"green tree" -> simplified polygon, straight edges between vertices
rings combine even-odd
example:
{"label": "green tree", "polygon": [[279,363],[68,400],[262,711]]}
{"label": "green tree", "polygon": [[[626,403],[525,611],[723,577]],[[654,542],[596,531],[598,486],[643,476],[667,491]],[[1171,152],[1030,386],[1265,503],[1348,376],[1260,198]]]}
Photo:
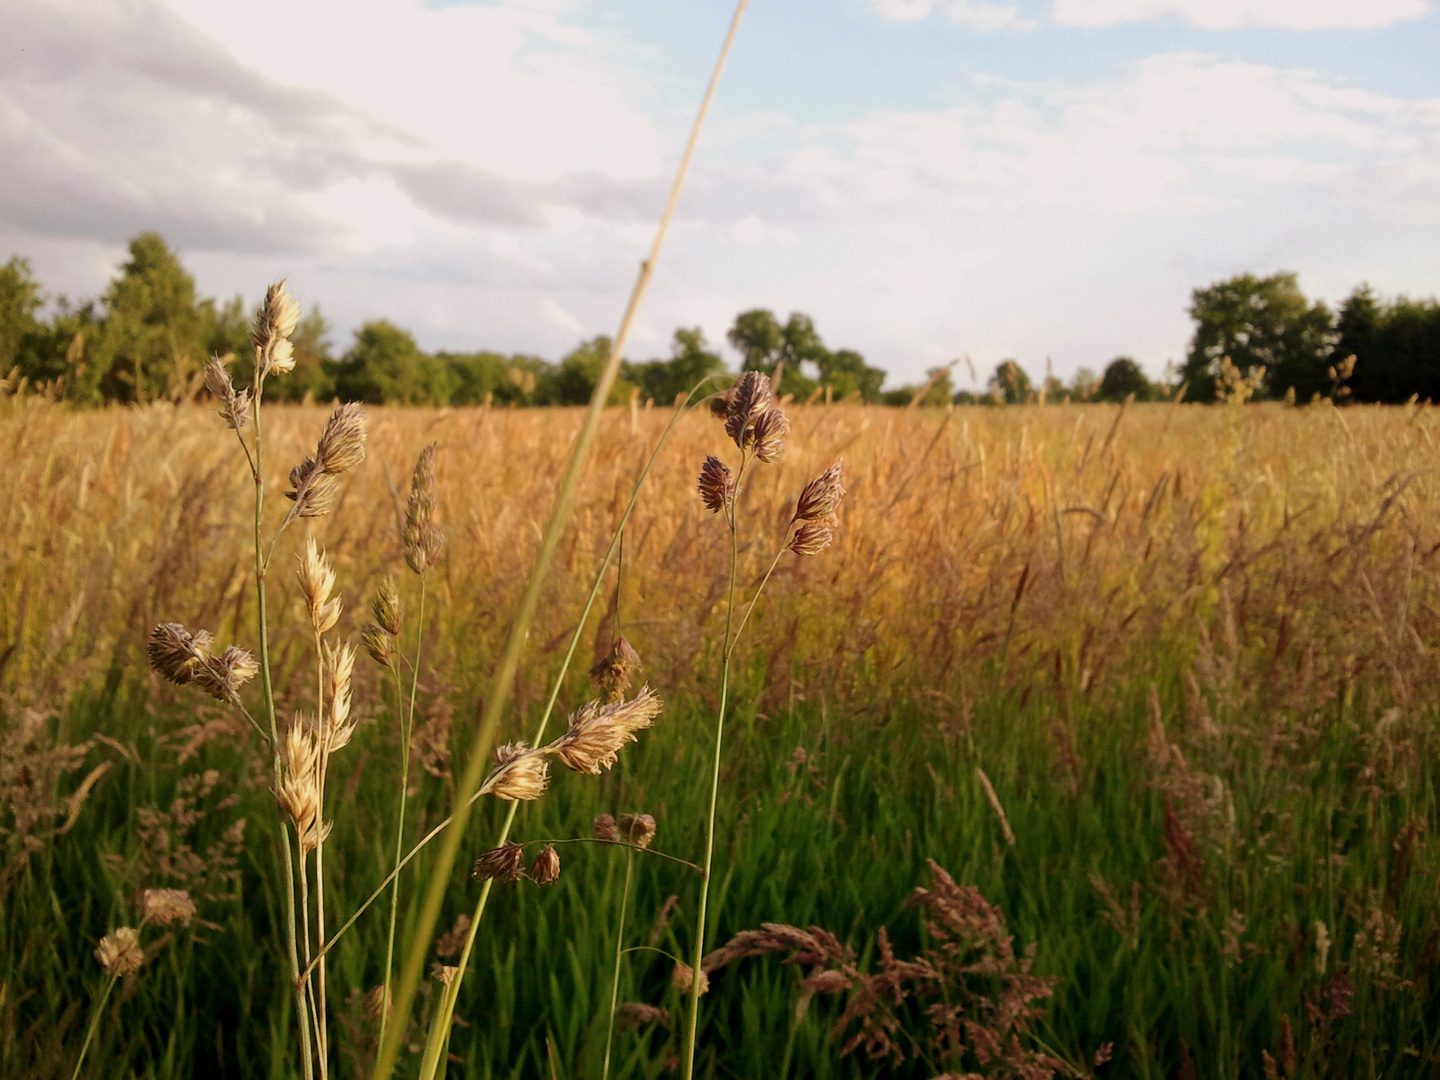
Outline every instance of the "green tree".
{"label": "green tree", "polygon": [[1149,401],[1155,397],[1155,389],[1138,364],[1131,357],[1121,356],[1109,362],[1095,391],[1095,398],[1101,401],[1122,402],[1133,393],[1136,401]]}
{"label": "green tree", "polygon": [[1328,388],[1327,369],[1335,337],[1332,315],[1323,303],[1310,304],[1299,289],[1295,273],[1279,273],[1263,279],[1246,273],[1193,292],[1190,312],[1197,325],[1182,373],[1190,400],[1214,401],[1221,358],[1228,356],[1237,369],[1248,377],[1265,368],[1263,384],[1268,396],[1279,398],[1291,387],[1301,401]]}
{"label": "green tree", "polygon": [[[602,335],[579,345],[562,359],[561,363],[549,373],[549,378],[540,382],[535,393],[536,404],[579,405],[588,403],[609,357],[612,345],[610,337]],[[616,378],[607,398],[608,405],[627,403],[636,386],[622,378]]]}
{"label": "green tree", "polygon": [[992,394],[1006,404],[1022,404],[1028,402],[1035,393],[1030,378],[1023,368],[1014,359],[1007,359],[998,364],[986,385]]}
{"label": "green tree", "polygon": [[447,367],[450,389],[450,403],[457,406],[483,404],[487,398],[502,401],[519,397],[518,388],[508,377],[511,367],[510,359],[501,354],[485,351],[468,354],[455,354],[444,352],[437,354],[436,359]]}
{"label": "green tree", "polygon": [[861,354],[852,350],[844,349],[827,353],[816,362],[820,373],[820,384],[831,388],[834,396],[838,398],[858,393],[865,402],[879,401],[881,388],[887,373],[882,369],[870,367]]}
{"label": "green tree", "polygon": [[883,369],[870,367],[859,352],[846,349],[831,351],[824,344],[810,316],[796,312],[782,325],[770,310],[755,309],[739,314],[726,338],[742,353],[742,370],[759,370],[773,375],[778,365],[784,364],[780,389],[800,400],[807,399],[818,387],[829,387],[832,397],[839,398],[858,392],[865,401],[879,401],[886,373]]}
{"label": "green tree", "polygon": [[142,402],[168,395],[185,385],[206,361],[203,316],[197,305],[194,280],[158,233],[146,232],[129,242],[129,258],[103,296],[104,314],[98,338],[89,352],[85,371],[72,391],[83,400],[110,400]]}
{"label": "green tree", "polygon": [[635,364],[625,363],[623,372],[626,379],[640,388],[642,395],[661,405],[670,405],[679,395],[687,393],[706,376],[724,371],[725,366],[720,356],[709,349],[701,328],[677,328],[671,347],[671,358],[667,360],[656,360]]}
{"label": "green tree", "polygon": [[1349,355],[1357,358],[1347,385],[1356,401],[1401,403],[1413,396],[1440,402],[1440,304],[1434,299],[1415,301],[1402,297],[1389,304],[1378,301],[1369,286],[1360,286],[1340,307],[1337,338],[1330,367],[1338,368]]}
{"label": "green tree", "polygon": [[354,345],[340,360],[329,365],[327,372],[334,380],[335,393],[342,400],[375,404],[444,405],[449,403],[448,371],[443,363],[423,353],[409,333],[384,320],[366,322],[356,333]]}
{"label": "green tree", "polygon": [[7,375],[11,369],[18,366],[22,374],[35,381],[38,366],[35,355],[43,330],[42,324],[34,317],[43,303],[41,287],[34,279],[28,260],[15,255],[0,270],[0,377]]}

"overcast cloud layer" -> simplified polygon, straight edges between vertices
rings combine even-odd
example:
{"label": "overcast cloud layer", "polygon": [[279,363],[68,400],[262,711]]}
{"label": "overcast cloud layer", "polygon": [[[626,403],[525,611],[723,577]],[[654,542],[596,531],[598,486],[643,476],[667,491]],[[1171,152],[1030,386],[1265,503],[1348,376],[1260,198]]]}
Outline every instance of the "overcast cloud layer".
{"label": "overcast cloud layer", "polygon": [[[1059,375],[1129,352],[1155,372],[1185,349],[1189,289],[1241,271],[1297,270],[1309,294],[1336,301],[1364,279],[1386,292],[1440,293],[1440,91],[1406,94],[1372,86],[1337,65],[1296,63],[1294,43],[1269,58],[1266,43],[1349,34],[1375,54],[1398,30],[1435,36],[1437,17],[1423,0],[1062,0],[1036,5],[949,0],[861,0],[832,14],[837,35],[872,35],[889,60],[834,88],[834,100],[854,101],[855,78],[874,90],[874,102],[826,108],[824,57],[788,54],[785,71],[767,71],[788,28],[756,8],[742,34],[631,353],[661,355],[675,326],[700,324],[718,342],[737,311],[756,305],[811,313],[830,345],[856,347],[902,382],[966,352],[983,371],[1011,355],[1039,374],[1050,356]],[[257,294],[280,274],[336,323],[339,347],[363,318],[391,317],[431,348],[496,348],[558,356],[582,338],[611,331],[650,237],[704,77],[685,41],[723,28],[728,11],[704,9],[656,30],[645,5],[551,0],[437,8],[418,3],[19,0],[0,9],[0,253],[27,254],[47,287],[76,297],[99,294],[135,232],[155,228],[178,247],[207,295]],[[1030,48],[1094,48],[1096,62],[1044,77],[982,51],[1013,39]]]}

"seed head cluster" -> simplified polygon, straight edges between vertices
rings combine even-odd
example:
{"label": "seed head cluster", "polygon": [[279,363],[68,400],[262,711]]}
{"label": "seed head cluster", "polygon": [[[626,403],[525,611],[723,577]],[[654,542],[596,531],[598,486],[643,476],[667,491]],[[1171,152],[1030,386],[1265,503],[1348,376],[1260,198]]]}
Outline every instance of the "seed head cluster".
{"label": "seed head cluster", "polygon": [[[725,432],[741,450],[753,448],[757,437],[756,426],[762,415],[777,407],[768,376],[759,371],[749,371],[744,374],[732,389],[728,398],[725,420]],[[783,433],[780,441],[783,448]],[[784,427],[788,433],[788,422]]]}
{"label": "seed head cluster", "polygon": [[799,523],[788,545],[790,550],[801,556],[815,556],[827,549],[834,540],[834,527],[838,522],[838,510],[846,490],[843,485],[843,461],[836,461],[824,472],[807,483],[800,496],[792,524]]}
{"label": "seed head cluster", "polygon": [[178,685],[194,682],[215,699],[227,702],[235,700],[238,692],[259,670],[258,664],[247,650],[233,645],[216,655],[213,650],[213,636],[203,629],[190,634],[181,623],[161,623],[152,632],[147,647],[150,666],[168,680]]}
{"label": "seed head cluster", "polygon": [[434,459],[437,447],[432,442],[422,451],[413,470],[403,532],[407,564],[412,571],[422,575],[437,561],[443,547],[444,533],[435,522],[436,508]]}
{"label": "seed head cluster", "polygon": [[138,931],[130,927],[121,927],[102,938],[95,952],[96,959],[107,973],[117,978],[128,976],[138,970],[144,961],[144,953],[139,943]]}
{"label": "seed head cluster", "polygon": [[205,387],[221,405],[218,411],[228,427],[238,432],[247,426],[250,416],[250,394],[248,390],[237,391],[227,369],[227,360],[231,358],[231,353],[224,357],[211,357],[204,370]]}
{"label": "seed head cluster", "polygon": [[706,509],[715,513],[728,512],[734,500],[735,492],[735,479],[730,469],[718,458],[712,455],[705,458],[700,474],[698,488]]}
{"label": "seed head cluster", "polygon": [[525,872],[524,848],[519,844],[508,841],[499,847],[484,852],[476,861],[472,870],[472,877],[478,880],[492,880],[503,883],[517,881]]}
{"label": "seed head cluster", "polygon": [[299,305],[287,291],[283,280],[270,286],[251,331],[251,340],[256,350],[256,363],[262,378],[270,374],[283,374],[293,369],[295,364],[293,345],[289,339],[298,324],[300,309]]}
{"label": "seed head cluster", "polygon": [[496,765],[481,790],[507,801],[532,801],[543,795],[549,783],[547,749],[532,749],[520,741],[499,746],[495,752]]}
{"label": "seed head cluster", "polygon": [[387,575],[381,582],[371,603],[371,612],[375,621],[361,628],[361,641],[368,654],[382,667],[394,667],[403,618],[403,608],[394,578]]}
{"label": "seed head cluster", "polygon": [[632,676],[641,668],[641,658],[625,636],[621,633],[616,635],[606,656],[596,663],[589,672],[590,676],[605,696],[607,703],[620,702],[632,684]]}
{"label": "seed head cluster", "polygon": [[335,583],[335,573],[333,567],[318,546],[312,535],[307,538],[305,550],[299,558],[300,567],[297,571],[312,627],[317,634],[324,634],[336,625],[343,606],[339,598],[329,599]]}
{"label": "seed head cluster", "polygon": [[165,926],[176,922],[187,923],[195,916],[195,904],[187,891],[172,889],[146,889],[143,895],[142,910],[145,919],[160,926]]}
{"label": "seed head cluster", "polygon": [[362,406],[356,403],[345,403],[337,406],[328,420],[314,455],[307,458],[292,469],[289,477],[290,487],[284,494],[296,504],[291,511],[291,517],[304,518],[323,516],[332,510],[339,489],[338,476],[364,460],[367,437],[367,420]]}
{"label": "seed head cluster", "polygon": [[636,732],[650,727],[662,708],[661,699],[645,685],[634,699],[602,705],[599,701],[589,703],[571,716],[567,732],[551,746],[552,750],[569,769],[599,775],[601,771],[614,765],[619,751],[626,743],[637,741]]}

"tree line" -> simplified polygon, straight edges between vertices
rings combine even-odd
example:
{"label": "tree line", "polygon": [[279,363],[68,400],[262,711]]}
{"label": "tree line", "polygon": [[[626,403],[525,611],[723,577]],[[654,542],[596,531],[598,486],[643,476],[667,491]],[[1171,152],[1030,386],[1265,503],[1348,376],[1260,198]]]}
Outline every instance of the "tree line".
{"label": "tree line", "polygon": [[[1115,357],[1100,374],[1082,367],[1067,385],[1048,374],[1037,385],[1014,359],[998,364],[980,393],[955,388],[953,364],[930,369],[923,383],[885,390],[886,372],[853,350],[827,347],[809,316],[794,312],[783,322],[767,309],[740,313],[725,336],[740,355],[742,369],[766,371],[796,400],[851,400],[896,405],[1027,403],[1040,400],[1215,400],[1238,372],[1261,398],[1400,402],[1416,397],[1440,401],[1440,309],[1435,300],[1380,300],[1367,285],[1356,289],[1335,314],[1302,296],[1293,273],[1262,278],[1242,275],[1193,292],[1190,312],[1197,326],[1184,365],[1153,382],[1130,357]],[[241,297],[224,302],[198,296],[194,279],[160,235],[146,232],[129,242],[128,256],[100,298],[76,304],[59,297],[46,320],[40,317],[47,300],[26,259],[16,256],[0,268],[0,373],[75,405],[178,400],[199,392],[201,367],[210,356],[231,356],[237,385],[246,385],[250,313]],[[604,335],[584,342],[557,362],[522,353],[423,351],[407,331],[383,319],[361,325],[348,351],[335,355],[329,322],[312,306],[294,333],[296,370],[266,393],[283,400],[340,400],[417,405],[562,405],[587,403],[612,345]],[[610,399],[617,404],[635,397],[667,405],[706,376],[727,368],[699,328],[678,328],[666,358],[625,362]]]}

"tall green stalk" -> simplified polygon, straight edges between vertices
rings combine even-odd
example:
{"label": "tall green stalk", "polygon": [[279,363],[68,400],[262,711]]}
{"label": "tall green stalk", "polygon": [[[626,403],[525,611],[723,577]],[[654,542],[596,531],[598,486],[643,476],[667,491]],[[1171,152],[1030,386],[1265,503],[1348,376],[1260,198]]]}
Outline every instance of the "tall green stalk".
{"label": "tall green stalk", "polygon": [[425,960],[464,835],[474,796],[479,788],[518,669],[519,661],[553,554],[571,511],[580,476],[605,405],[618,372],[625,344],[639,306],[654,271],[706,115],[727,56],[748,0],[740,0],[688,141],[651,249],[642,266],[605,366],[597,380],[586,415],[558,489],[547,526],[520,601],[504,651],[495,672],[485,706],[456,795],[456,808],[451,826],[445,832],[398,985],[395,1003],[396,1024],[388,1029],[379,1050],[373,1080],[390,1080],[399,1051],[400,1035],[414,1001]]}
{"label": "tall green stalk", "polygon": [[[266,577],[267,568],[262,535],[264,492],[261,426],[261,399],[263,387],[263,375],[257,353],[252,410],[252,420],[255,432],[255,444],[252,468],[256,488],[254,522],[255,563],[257,584],[258,626],[261,677],[270,731],[275,792],[282,789],[281,743],[278,728],[269,652]],[[305,1076],[307,1080],[314,1076],[308,1014],[301,976],[296,929],[295,875],[288,827],[281,821],[281,844],[286,890],[286,942],[291,971],[291,984],[296,996]]]}
{"label": "tall green stalk", "polygon": [[[399,871],[404,853],[404,830],[408,792],[411,734],[413,726],[413,702],[407,718],[404,699],[403,686],[398,669],[392,666],[396,692],[396,703],[401,729],[401,757],[399,803],[397,815],[394,879],[391,884],[391,901],[388,926],[385,972],[382,988],[379,1035],[382,1040],[388,1022],[390,985],[394,968],[394,947],[398,910]],[[417,670],[419,659],[419,647],[417,643]],[[423,620],[419,633],[423,635]]]}
{"label": "tall green stalk", "polygon": [[743,482],[749,459],[742,449],[741,465],[736,477],[735,492],[727,516],[731,537],[731,552],[725,635],[722,656],[721,686],[717,714],[712,766],[711,789],[706,822],[706,837],[691,975],[690,995],[684,1054],[684,1080],[692,1080],[698,1027],[699,1002],[702,986],[702,972],[709,887],[713,862],[715,827],[732,647],[733,619],[738,569],[738,512]]}
{"label": "tall green stalk", "polygon": [[624,938],[629,896],[633,873],[634,849],[627,851],[625,879],[622,894],[622,905],[617,929],[614,965],[602,1080],[608,1080],[610,1070],[611,1056],[617,1006]]}

